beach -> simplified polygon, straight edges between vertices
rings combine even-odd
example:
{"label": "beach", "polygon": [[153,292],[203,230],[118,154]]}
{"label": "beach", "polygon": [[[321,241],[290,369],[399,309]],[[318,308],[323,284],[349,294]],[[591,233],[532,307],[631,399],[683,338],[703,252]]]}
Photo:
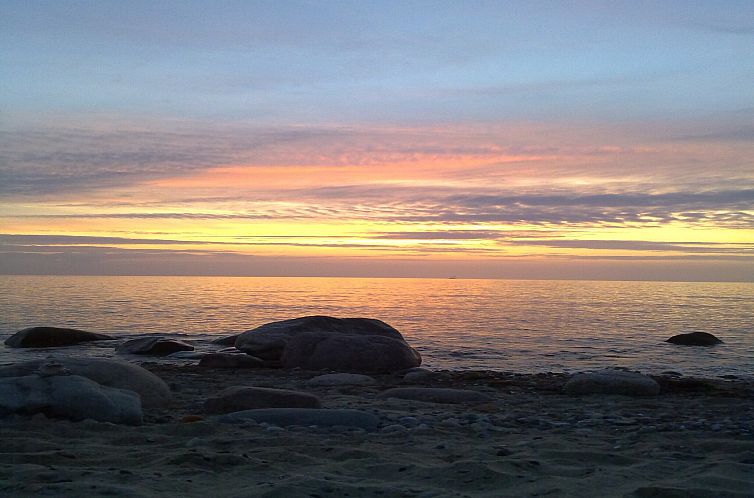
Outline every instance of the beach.
{"label": "beach", "polygon": [[[737,378],[702,380],[671,374],[654,376],[662,390],[657,396],[573,395],[563,392],[567,374],[522,374],[486,371],[438,371],[406,380],[402,375],[375,375],[373,385],[314,386],[306,381],[324,372],[274,369],[220,369],[147,363],[142,365],[170,385],[172,400],[160,408],[145,408],[143,426],[128,426],[90,420],[76,422],[49,419],[40,413],[31,417],[12,416],[3,420],[0,456],[0,496],[112,496],[417,497],[518,496],[737,497],[754,496],[754,387],[750,380]],[[280,426],[248,420],[232,423],[204,412],[203,401],[229,386],[254,386],[301,391],[318,396],[324,409],[354,409],[375,414],[380,420],[375,431],[348,427]],[[486,402],[449,404],[380,397],[380,392],[396,387],[427,387],[471,390],[490,397]]]}

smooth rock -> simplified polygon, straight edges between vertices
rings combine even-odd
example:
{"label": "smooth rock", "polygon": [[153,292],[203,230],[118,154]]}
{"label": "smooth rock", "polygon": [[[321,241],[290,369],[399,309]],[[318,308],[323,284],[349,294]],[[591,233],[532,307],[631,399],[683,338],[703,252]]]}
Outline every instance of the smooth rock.
{"label": "smooth rock", "polygon": [[325,316],[308,316],[298,318],[268,323],[256,328],[244,332],[237,337],[235,347],[247,353],[265,360],[280,360],[284,349],[290,338],[302,333],[320,332],[326,334],[371,335],[387,337],[403,341],[403,337],[397,330],[380,320],[364,318],[346,318],[342,319]]}
{"label": "smooth rock", "polygon": [[403,377],[403,380],[410,382],[422,381],[427,380],[437,375],[432,371],[425,368],[418,367],[410,369]]}
{"label": "smooth rock", "polygon": [[372,385],[376,384],[376,380],[372,377],[360,374],[344,373],[335,373],[322,375],[309,379],[306,383],[312,386],[333,386],[356,385]]}
{"label": "smooth rock", "polygon": [[140,366],[130,363],[116,360],[85,358],[57,358],[53,360],[48,359],[34,360],[2,367],[0,367],[0,378],[25,376],[37,373],[52,361],[66,369],[72,374],[85,377],[103,386],[133,391],[139,394],[143,407],[164,406],[171,398],[170,389],[162,379]]}
{"label": "smooth rock", "polygon": [[0,379],[0,416],[15,414],[29,415],[43,413],[48,416],[76,421],[87,419],[120,424],[141,425],[143,416],[140,397],[135,392],[103,386],[85,377],[74,375],[43,376],[31,375],[18,377],[8,377]]}
{"label": "smooth rock", "polygon": [[259,358],[242,353],[210,353],[203,356],[198,365],[199,367],[216,368],[257,368],[265,366],[265,362]]}
{"label": "smooth rock", "polygon": [[125,353],[129,354],[155,356],[167,356],[173,353],[181,351],[193,351],[194,347],[183,342],[159,336],[157,337],[146,337],[127,341],[118,347],[116,352],[121,354]]}
{"label": "smooth rock", "polygon": [[221,337],[210,341],[214,344],[225,346],[235,346],[236,341],[240,334],[230,335],[232,336]]}
{"label": "smooth rock", "polygon": [[204,352],[194,351],[178,351],[168,355],[169,358],[182,359],[193,360],[198,359],[200,360],[206,356],[211,353]]}
{"label": "smooth rock", "polygon": [[652,378],[639,373],[619,370],[605,370],[597,372],[574,374],[564,386],[565,393],[574,395],[587,394],[615,394],[633,396],[650,396],[660,394],[660,385]]}
{"label": "smooth rock", "polygon": [[297,391],[256,387],[234,386],[225,389],[205,401],[204,408],[206,413],[217,414],[228,413],[254,409],[271,408],[321,408],[320,399],[311,394]]}
{"label": "smooth rock", "polygon": [[4,344],[9,347],[16,348],[39,348],[69,346],[78,344],[82,342],[105,340],[112,340],[113,338],[107,335],[67,328],[49,327],[42,326],[27,328],[17,332],[5,340]]}
{"label": "smooth rock", "polygon": [[328,427],[339,426],[360,428],[370,432],[376,430],[380,422],[380,418],[371,413],[350,409],[275,408],[263,409],[241,411],[220,416],[220,422],[233,423],[242,423],[249,420],[253,420],[259,423],[263,422],[280,426],[311,426]]}
{"label": "smooth rock", "polygon": [[697,346],[713,346],[724,342],[708,332],[693,332],[691,333],[679,334],[671,337],[664,342],[666,342],[678,345]]}
{"label": "smooth rock", "polygon": [[451,404],[463,404],[467,403],[472,404],[489,402],[493,400],[491,396],[476,391],[468,390],[444,388],[393,388],[382,392],[377,396],[384,399],[387,398],[394,398],[425,402]]}
{"label": "smooth rock", "polygon": [[407,368],[418,366],[421,362],[421,356],[403,340],[379,335],[361,335],[333,334],[318,332],[300,333],[289,339],[280,361],[285,368],[300,368],[310,370],[330,370],[340,372],[368,374],[373,373],[389,373]]}

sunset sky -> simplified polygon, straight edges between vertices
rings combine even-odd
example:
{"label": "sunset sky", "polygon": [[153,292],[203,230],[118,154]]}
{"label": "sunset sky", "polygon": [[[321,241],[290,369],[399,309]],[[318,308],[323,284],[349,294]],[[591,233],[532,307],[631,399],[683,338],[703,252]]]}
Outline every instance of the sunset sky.
{"label": "sunset sky", "polygon": [[741,1],[257,1],[4,1],[0,7],[0,273],[75,274],[301,275],[708,280],[754,280],[754,1]]}

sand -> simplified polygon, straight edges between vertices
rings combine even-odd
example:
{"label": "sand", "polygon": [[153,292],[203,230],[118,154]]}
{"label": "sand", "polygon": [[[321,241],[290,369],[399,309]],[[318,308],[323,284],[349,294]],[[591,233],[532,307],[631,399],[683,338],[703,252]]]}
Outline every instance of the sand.
{"label": "sand", "polygon": [[[16,417],[0,421],[0,496],[371,497],[559,496],[700,497],[754,497],[754,390],[751,382],[737,379],[702,381],[670,376],[659,378],[664,390],[659,396],[639,398],[606,395],[568,396],[561,391],[566,376],[553,374],[527,375],[487,372],[443,372],[436,378],[407,382],[396,376],[378,376],[374,386],[314,387],[304,382],[317,373],[279,370],[214,370],[149,364],[145,366],[167,381],[176,393],[172,406],[147,412],[144,426],[128,427],[86,420],[81,422]],[[255,423],[227,424],[201,412],[204,399],[232,384],[295,389],[317,394],[326,408],[354,408],[379,414],[382,428],[375,432],[341,428],[281,427]],[[494,401],[473,406],[428,403],[376,397],[384,389],[409,386],[430,386],[472,389],[491,395]]]}

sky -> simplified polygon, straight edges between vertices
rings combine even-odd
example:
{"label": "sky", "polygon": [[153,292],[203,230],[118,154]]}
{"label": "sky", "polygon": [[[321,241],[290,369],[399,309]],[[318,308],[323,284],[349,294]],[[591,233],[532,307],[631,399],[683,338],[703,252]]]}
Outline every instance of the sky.
{"label": "sky", "polygon": [[754,281],[754,1],[576,1],[64,1],[4,0],[0,6],[0,274],[49,274],[454,277],[463,278],[550,278]]}

